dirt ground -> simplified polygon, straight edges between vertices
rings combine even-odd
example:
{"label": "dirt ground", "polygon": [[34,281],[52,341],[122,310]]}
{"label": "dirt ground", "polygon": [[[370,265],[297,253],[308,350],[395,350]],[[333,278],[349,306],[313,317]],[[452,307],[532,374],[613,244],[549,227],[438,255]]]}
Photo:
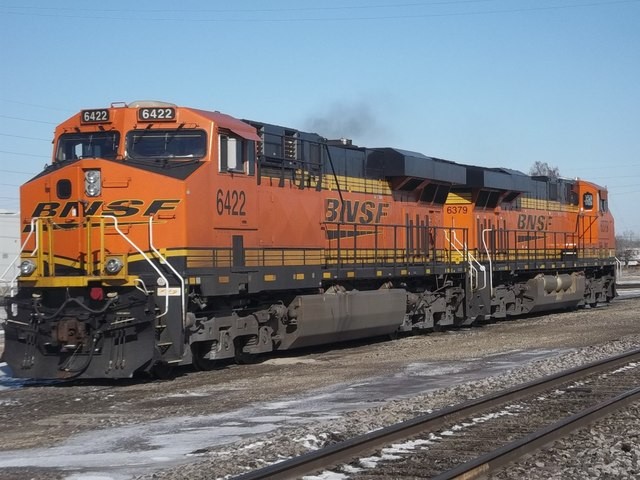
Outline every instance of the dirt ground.
{"label": "dirt ground", "polygon": [[254,403],[281,399],[326,386],[398,371],[410,363],[475,358],[515,350],[569,348],[588,346],[640,333],[640,298],[613,301],[611,305],[551,315],[545,315],[463,330],[402,338],[397,340],[354,343],[338,348],[305,350],[301,352],[273,357],[255,365],[232,365],[211,372],[195,372],[184,368],[175,379],[164,381],[98,381],[51,385],[34,384],[0,390],[0,450],[50,446],[79,432],[122,425],[143,423],[162,418],[213,414],[236,409]]}

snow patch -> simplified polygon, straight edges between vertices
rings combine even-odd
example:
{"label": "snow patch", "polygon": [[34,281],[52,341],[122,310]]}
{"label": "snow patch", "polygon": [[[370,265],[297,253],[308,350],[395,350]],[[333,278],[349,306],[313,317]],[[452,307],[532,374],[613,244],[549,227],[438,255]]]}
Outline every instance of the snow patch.
{"label": "snow patch", "polygon": [[305,480],[347,480],[348,476],[341,473],[334,472],[330,471],[324,471],[318,475],[308,476],[303,476],[302,479]]}

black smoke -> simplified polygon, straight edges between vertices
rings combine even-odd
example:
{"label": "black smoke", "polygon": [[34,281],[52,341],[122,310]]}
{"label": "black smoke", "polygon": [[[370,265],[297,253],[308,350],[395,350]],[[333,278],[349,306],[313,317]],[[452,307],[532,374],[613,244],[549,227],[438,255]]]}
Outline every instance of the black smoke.
{"label": "black smoke", "polygon": [[347,138],[357,141],[363,141],[374,138],[382,132],[382,124],[369,103],[361,101],[356,102],[350,101],[344,101],[342,102],[335,102],[327,106],[325,110],[311,116],[304,122],[306,130],[313,132],[330,139]]}

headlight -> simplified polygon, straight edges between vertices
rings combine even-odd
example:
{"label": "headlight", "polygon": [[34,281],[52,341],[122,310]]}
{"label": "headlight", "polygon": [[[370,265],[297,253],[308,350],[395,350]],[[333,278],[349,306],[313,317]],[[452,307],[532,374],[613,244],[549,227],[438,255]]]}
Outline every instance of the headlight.
{"label": "headlight", "polygon": [[23,260],[19,266],[21,276],[28,276],[32,274],[35,270],[36,266],[34,262],[30,260]]}
{"label": "headlight", "polygon": [[101,174],[100,170],[86,170],[84,174],[85,180],[85,192],[87,196],[91,197],[95,197],[101,195]]}
{"label": "headlight", "polygon": [[116,257],[110,257],[112,258],[108,258],[105,264],[105,269],[108,274],[116,274],[121,271],[123,267],[123,263],[121,259]]}

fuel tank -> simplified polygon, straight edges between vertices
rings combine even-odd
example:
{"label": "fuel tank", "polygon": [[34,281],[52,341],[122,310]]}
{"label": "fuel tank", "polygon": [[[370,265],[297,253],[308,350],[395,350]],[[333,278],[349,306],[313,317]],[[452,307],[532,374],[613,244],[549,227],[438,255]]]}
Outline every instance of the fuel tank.
{"label": "fuel tank", "polygon": [[393,333],[402,324],[406,311],[407,295],[404,289],[384,289],[373,291],[353,291],[300,296],[296,297],[289,307],[289,322],[281,336],[282,340],[277,350],[283,350],[377,336]]}

